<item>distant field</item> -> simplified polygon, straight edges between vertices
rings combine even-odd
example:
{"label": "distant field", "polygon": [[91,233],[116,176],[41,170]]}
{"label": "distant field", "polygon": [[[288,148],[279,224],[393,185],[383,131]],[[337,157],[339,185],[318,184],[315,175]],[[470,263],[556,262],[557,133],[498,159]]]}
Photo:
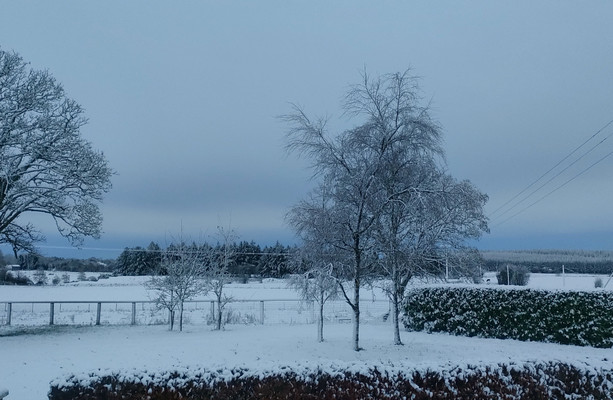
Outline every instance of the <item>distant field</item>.
{"label": "distant field", "polygon": [[[144,284],[149,278],[145,276],[125,276],[113,277],[95,282],[87,281],[77,281],[77,273],[69,273],[71,277],[71,282],[67,284],[36,286],[0,286],[0,302],[17,301],[141,301],[154,299],[154,294],[145,289]],[[232,283],[227,286],[227,294],[236,300],[299,300],[297,292],[290,288],[285,279],[263,279],[262,281],[252,280],[247,283]],[[549,289],[594,290],[594,281],[599,277],[605,285],[609,279],[609,274],[554,274],[532,273],[527,286],[531,288]],[[376,283],[370,288],[364,288],[361,293],[361,298],[366,301],[377,301],[386,299],[386,295],[381,289],[381,284]],[[485,272],[483,285],[497,285],[496,272]],[[414,279],[413,284],[419,286],[431,283],[439,284],[443,281],[425,283]],[[195,299],[205,301],[212,300],[212,296],[203,295]],[[61,276],[64,272],[48,272],[50,278],[55,274]],[[606,290],[613,290],[613,281],[607,285]],[[97,273],[87,273],[87,277],[100,275]],[[30,276],[35,271],[23,271]]]}
{"label": "distant field", "polygon": [[484,261],[486,269],[491,271],[496,270],[505,264],[512,264],[524,266],[533,273],[560,273],[564,270],[567,273],[592,274],[604,274],[609,275],[613,273],[613,251],[607,251],[562,250],[527,250],[523,251],[481,251]]}
{"label": "distant field", "polygon": [[599,251],[577,250],[514,250],[510,251],[479,251],[485,260],[512,262],[530,262],[537,263],[541,262],[578,263],[597,263],[608,262],[613,263],[613,251]]}
{"label": "distant field", "polygon": [[[151,301],[155,298],[155,294],[145,289],[144,283],[149,277],[113,277],[95,282],[77,280],[74,272],[74,281],[66,284],[39,286],[0,286],[0,326],[8,323],[8,303],[11,303],[11,325],[48,325],[50,316],[50,302],[54,302],[54,324],[93,325],[97,322],[97,302],[102,302],[100,324],[105,325],[130,325],[133,311],[131,302],[137,303],[134,310],[135,323],[139,325],[164,324],[167,311],[157,309]],[[261,281],[253,280],[247,283],[232,283],[227,286],[227,294],[234,300],[227,306],[228,324],[312,324],[316,321],[313,304],[300,301],[298,294],[282,279],[265,279]],[[613,290],[613,282],[609,283],[609,276],[586,274],[537,274],[531,274],[527,287],[536,289],[559,290]],[[367,323],[381,321],[390,313],[390,306],[380,282],[361,291],[362,320]],[[185,306],[185,323],[195,325],[206,325],[212,321],[212,296],[201,295]],[[327,321],[349,323],[351,319],[351,310],[344,300],[328,301],[325,314]],[[486,272],[482,286],[497,286],[496,272]],[[413,286],[445,283],[414,281]],[[599,277],[605,288],[595,288],[595,282]],[[451,285],[475,285],[467,283],[450,283]],[[34,271],[24,271],[29,275]],[[97,273],[88,273],[90,277]],[[60,275],[64,272],[54,272]]]}

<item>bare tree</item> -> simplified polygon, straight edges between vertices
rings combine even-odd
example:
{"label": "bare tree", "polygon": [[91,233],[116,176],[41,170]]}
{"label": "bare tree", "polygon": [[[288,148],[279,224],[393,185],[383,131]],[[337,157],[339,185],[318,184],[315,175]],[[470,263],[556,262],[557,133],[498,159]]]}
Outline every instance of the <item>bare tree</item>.
{"label": "bare tree", "polygon": [[217,310],[215,322],[215,330],[222,330],[223,314],[224,308],[232,298],[224,292],[225,286],[231,282],[230,267],[234,261],[236,253],[235,246],[235,242],[238,236],[231,227],[225,228],[218,226],[217,237],[221,246],[219,249],[209,248],[209,253],[206,270],[206,275],[208,288],[215,296],[217,304]]}
{"label": "bare tree", "polygon": [[[431,155],[442,155],[439,126],[430,118],[427,107],[420,106],[416,80],[406,72],[390,74],[373,79],[365,72],[361,83],[353,86],[347,92],[343,106],[346,115],[357,120],[359,125],[333,136],[327,135],[326,119],[310,120],[301,108],[295,106],[293,112],[282,118],[290,125],[287,148],[311,158],[315,176],[322,177],[329,187],[330,198],[326,213],[328,239],[341,258],[339,264],[346,267],[335,270],[342,295],[353,311],[353,349],[359,351],[360,289],[371,274],[378,258],[374,238],[374,227],[385,206],[412,187],[399,187],[397,193],[388,194],[383,189],[380,181],[391,159],[407,154],[418,156]],[[292,211],[294,217],[290,219],[297,232],[302,235],[313,227],[309,220],[316,213],[316,209],[303,202]]]}
{"label": "bare tree", "polygon": [[317,336],[319,343],[324,341],[323,331],[324,325],[324,308],[327,301],[338,297],[339,287],[338,282],[334,275],[334,268],[335,258],[325,244],[320,245],[312,241],[307,241],[302,247],[294,256],[294,270],[299,273],[292,276],[289,281],[289,286],[297,290],[301,298],[306,301],[310,301],[317,305],[318,309],[317,330]]}
{"label": "bare tree", "polygon": [[33,280],[35,284],[40,285],[46,285],[48,282],[48,277],[46,273],[42,267],[39,267],[33,275]]}
{"label": "bare tree", "polygon": [[[394,343],[400,346],[399,318],[400,306],[403,301],[407,285],[414,276],[440,276],[445,265],[451,259],[461,261],[467,266],[468,255],[473,254],[464,244],[466,239],[477,238],[488,229],[483,207],[488,197],[482,194],[467,181],[457,182],[451,177],[438,170],[435,164],[426,160],[414,159],[415,163],[412,167],[404,170],[396,169],[400,175],[387,180],[384,186],[388,193],[395,192],[400,181],[403,186],[410,182],[413,188],[396,197],[394,201],[388,202],[376,225],[376,237],[381,269],[387,279],[383,287],[389,298],[392,306],[391,314],[394,332]],[[470,274],[469,269],[465,268],[461,273]]]}
{"label": "bare tree", "polygon": [[85,236],[100,237],[102,217],[99,207],[103,195],[111,189],[110,177],[113,173],[103,154],[93,150],[91,144],[80,136],[80,129],[87,122],[80,105],[71,99],[67,98],[61,85],[46,71],[32,70],[17,53],[0,50],[0,243],[7,243],[13,247],[14,252],[21,250],[31,251],[35,242],[43,239],[30,224],[24,223],[21,218],[29,213],[40,213],[50,215],[54,220],[58,231],[76,245],[81,244]]}
{"label": "bare tree", "polygon": [[40,235],[36,230],[32,224],[28,223],[22,226],[15,224],[10,224],[0,235],[0,243],[8,243],[12,248],[14,257],[18,258],[20,252],[24,252],[32,254],[36,253],[36,248],[34,244],[45,240],[44,236]]}
{"label": "bare tree", "polygon": [[184,302],[208,290],[205,279],[205,255],[202,251],[202,247],[195,244],[187,245],[181,240],[178,245],[172,244],[164,251],[161,268],[166,275],[152,276],[146,284],[147,288],[155,293],[155,299],[157,306],[168,310],[170,330],[174,329],[175,313],[179,311],[179,330],[182,331],[183,325]]}

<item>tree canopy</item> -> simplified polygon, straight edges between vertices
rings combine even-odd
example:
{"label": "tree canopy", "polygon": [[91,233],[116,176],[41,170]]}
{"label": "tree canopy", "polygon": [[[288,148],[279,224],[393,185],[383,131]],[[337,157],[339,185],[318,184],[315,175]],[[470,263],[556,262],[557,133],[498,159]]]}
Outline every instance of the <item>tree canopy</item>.
{"label": "tree canopy", "polygon": [[[488,228],[482,208],[487,198],[467,181],[458,182],[445,173],[441,127],[431,118],[428,105],[422,105],[416,78],[407,71],[373,77],[364,72],[361,82],[350,87],[344,98],[343,112],[355,122],[354,126],[340,132],[329,133],[326,119],[311,119],[299,106],[283,118],[289,125],[287,148],[309,158],[316,177],[321,179],[317,188],[289,212],[289,222],[308,247],[323,249],[337,259],[334,273],[343,296],[354,312],[354,349],[359,350],[360,287],[382,272],[394,282],[393,294],[405,289],[407,280],[416,272],[415,266],[423,267],[424,263],[436,263],[445,247],[459,248],[465,239],[478,237]],[[396,295],[393,303],[398,304],[399,299]]]}
{"label": "tree canopy", "polygon": [[83,108],[75,101],[67,97],[62,86],[48,71],[32,69],[17,53],[0,49],[0,242],[11,245],[15,253],[22,250],[32,251],[35,243],[44,239],[32,224],[23,220],[27,213],[43,213],[52,217],[59,232],[75,245],[81,244],[85,237],[99,238],[101,231],[102,217],[99,206],[104,194],[110,190],[112,171],[102,153],[94,150],[89,142],[81,136],[81,129],[87,122]]}

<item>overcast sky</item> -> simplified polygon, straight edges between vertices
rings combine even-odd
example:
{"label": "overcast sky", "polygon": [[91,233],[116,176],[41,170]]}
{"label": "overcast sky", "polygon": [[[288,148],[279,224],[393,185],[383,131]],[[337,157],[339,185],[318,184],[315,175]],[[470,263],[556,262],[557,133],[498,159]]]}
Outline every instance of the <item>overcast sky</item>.
{"label": "overcast sky", "polygon": [[[42,254],[115,257],[124,246],[146,246],[152,239],[163,245],[182,230],[191,237],[212,235],[219,224],[234,226],[241,239],[266,244],[295,242],[293,235],[283,216],[311,187],[305,161],[283,151],[285,127],[276,117],[290,110],[289,102],[301,104],[310,115],[331,115],[334,128],[352,127],[340,114],[340,99],[349,85],[357,82],[364,67],[373,75],[402,71],[409,67],[419,76],[424,99],[431,102],[433,115],[443,126],[448,171],[459,179],[468,179],[491,197],[486,209],[489,215],[613,119],[613,1],[426,2],[294,1],[165,1],[55,1],[2,1],[0,12],[0,47],[16,51],[35,68],[48,70],[62,83],[68,95],[84,106],[89,122],[81,133],[104,153],[117,174],[103,205],[103,239],[86,241],[84,250],[68,252],[60,247],[69,245],[43,221],[39,221],[48,239]],[[483,249],[553,248],[613,249],[613,155],[514,218],[504,221],[612,151],[613,139],[607,140],[525,202],[490,222],[491,232],[476,244]],[[613,132],[610,125],[574,155],[580,154]]]}

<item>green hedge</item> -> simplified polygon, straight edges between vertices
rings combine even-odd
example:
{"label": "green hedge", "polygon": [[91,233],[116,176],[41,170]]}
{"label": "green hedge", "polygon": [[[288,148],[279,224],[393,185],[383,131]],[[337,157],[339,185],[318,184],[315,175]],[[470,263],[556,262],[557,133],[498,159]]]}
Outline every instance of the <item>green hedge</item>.
{"label": "green hedge", "polygon": [[506,400],[525,399],[540,400],[578,398],[613,399],[611,370],[583,368],[561,363],[539,363],[519,365],[468,366],[437,370],[428,369],[418,370],[410,367],[374,366],[337,365],[319,368],[282,367],[272,371],[251,371],[247,369],[237,369],[136,373],[127,376],[123,373],[91,374],[87,376],[73,376],[62,382],[54,382],[49,393],[49,400],[94,400],[145,399],[149,400],[208,399],[259,399],[263,400],[314,399],[376,399],[380,400],[409,399],[419,400],[430,399],[445,399]]}
{"label": "green hedge", "polygon": [[413,288],[408,294],[404,306],[404,325],[410,331],[445,332],[458,335],[546,342],[606,348],[613,347],[613,293],[601,291],[590,292],[460,287]]}

